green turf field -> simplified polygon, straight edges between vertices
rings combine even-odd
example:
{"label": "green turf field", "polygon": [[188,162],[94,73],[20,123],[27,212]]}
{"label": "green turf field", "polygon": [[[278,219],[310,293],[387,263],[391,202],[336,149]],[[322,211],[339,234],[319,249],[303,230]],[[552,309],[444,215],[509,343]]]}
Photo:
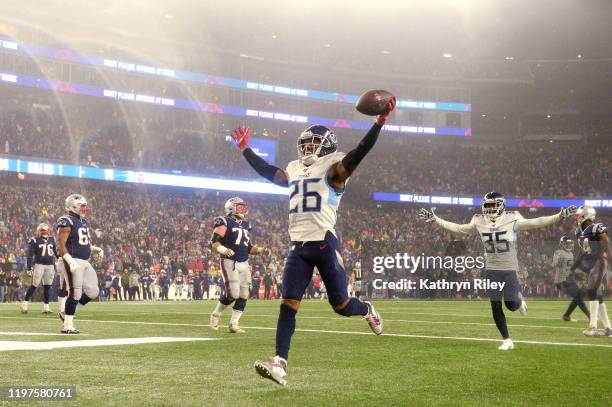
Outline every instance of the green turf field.
{"label": "green turf field", "polygon": [[[174,303],[92,303],[80,310],[76,324],[83,335],[67,336],[6,335],[13,332],[57,333],[60,321],[54,316],[41,316],[39,303],[31,304],[29,314],[21,315],[16,304],[0,305],[0,341],[62,341],[148,337],[204,337],[217,339],[209,341],[106,346],[45,350],[0,351],[0,385],[77,385],[77,402],[69,405],[157,406],[246,405],[509,405],[610,405],[612,398],[612,338],[586,338],[580,333],[586,324],[585,317],[576,310],[577,324],[560,321],[566,302],[529,301],[529,315],[525,317],[513,314],[507,317],[516,349],[506,352],[496,350],[500,340],[492,321],[488,302],[421,302],[379,301],[375,303],[385,322],[385,335],[378,337],[372,334],[364,321],[358,318],[344,318],[333,313],[325,301],[304,301],[300,311],[288,367],[288,386],[283,388],[258,376],[252,367],[255,359],[269,357],[273,352],[278,301],[250,301],[241,322],[247,333],[242,335],[211,331],[207,325],[213,301]],[[229,319],[229,309],[222,318],[225,325]]]}

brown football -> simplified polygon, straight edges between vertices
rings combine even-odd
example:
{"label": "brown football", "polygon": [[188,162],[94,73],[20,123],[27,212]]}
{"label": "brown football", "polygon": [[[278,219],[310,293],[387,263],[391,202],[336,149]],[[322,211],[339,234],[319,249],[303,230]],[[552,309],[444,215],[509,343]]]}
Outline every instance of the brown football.
{"label": "brown football", "polygon": [[394,96],[394,95],[387,91],[383,90],[370,90],[360,96],[356,104],[356,108],[360,113],[371,116],[377,116],[384,113],[388,104]]}

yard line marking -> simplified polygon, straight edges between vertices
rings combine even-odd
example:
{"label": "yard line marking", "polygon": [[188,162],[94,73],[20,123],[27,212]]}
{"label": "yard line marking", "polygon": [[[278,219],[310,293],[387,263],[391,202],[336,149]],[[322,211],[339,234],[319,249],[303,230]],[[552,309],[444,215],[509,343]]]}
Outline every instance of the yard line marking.
{"label": "yard line marking", "polygon": [[[66,334],[58,333],[47,333],[27,332],[0,332],[0,336],[66,336]],[[81,334],[84,335],[89,335],[87,334]]]}
{"label": "yard line marking", "polygon": [[[390,333],[385,333],[381,336],[431,339],[438,339],[474,341],[500,342],[501,339],[469,337],[425,335]],[[134,321],[98,320],[92,320],[80,319],[79,322],[108,323],[145,325],[168,326],[203,327],[210,327],[209,324],[168,323],[160,322]],[[555,346],[586,347],[612,348],[612,345],[587,343],[569,342],[553,342],[529,340],[514,340],[515,343],[520,343]],[[358,335],[372,335],[372,332],[341,331],[331,330],[304,329],[300,328],[295,331],[315,333],[328,333]],[[276,330],[276,327],[241,326],[244,328],[259,330]],[[19,317],[0,317],[6,319],[19,319]],[[37,318],[44,320],[46,318]]]}
{"label": "yard line marking", "polygon": [[85,347],[128,345],[142,344],[180,342],[207,341],[218,340],[214,338],[181,337],[144,337],[140,338],[117,338],[107,339],[85,340],[56,341],[42,342],[3,341],[0,341],[0,351],[29,350],[46,350],[62,348]]}

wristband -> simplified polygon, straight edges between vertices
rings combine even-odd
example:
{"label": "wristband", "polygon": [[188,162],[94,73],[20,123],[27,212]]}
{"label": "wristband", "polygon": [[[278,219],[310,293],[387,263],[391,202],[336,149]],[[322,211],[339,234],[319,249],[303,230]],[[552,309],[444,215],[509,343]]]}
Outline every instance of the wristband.
{"label": "wristband", "polygon": [[223,255],[228,249],[224,246],[220,244],[221,245],[217,246],[216,251],[221,254]]}
{"label": "wristband", "polygon": [[62,257],[65,261],[69,263],[74,261],[73,257],[68,253],[65,253]]}

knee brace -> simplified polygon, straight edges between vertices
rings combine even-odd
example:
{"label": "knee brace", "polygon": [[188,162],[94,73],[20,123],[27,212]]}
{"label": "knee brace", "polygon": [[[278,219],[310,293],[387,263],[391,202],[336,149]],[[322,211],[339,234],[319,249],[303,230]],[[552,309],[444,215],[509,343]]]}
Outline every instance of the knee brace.
{"label": "knee brace", "polygon": [[246,304],[247,300],[243,298],[237,298],[232,309],[239,311],[244,311]]}

